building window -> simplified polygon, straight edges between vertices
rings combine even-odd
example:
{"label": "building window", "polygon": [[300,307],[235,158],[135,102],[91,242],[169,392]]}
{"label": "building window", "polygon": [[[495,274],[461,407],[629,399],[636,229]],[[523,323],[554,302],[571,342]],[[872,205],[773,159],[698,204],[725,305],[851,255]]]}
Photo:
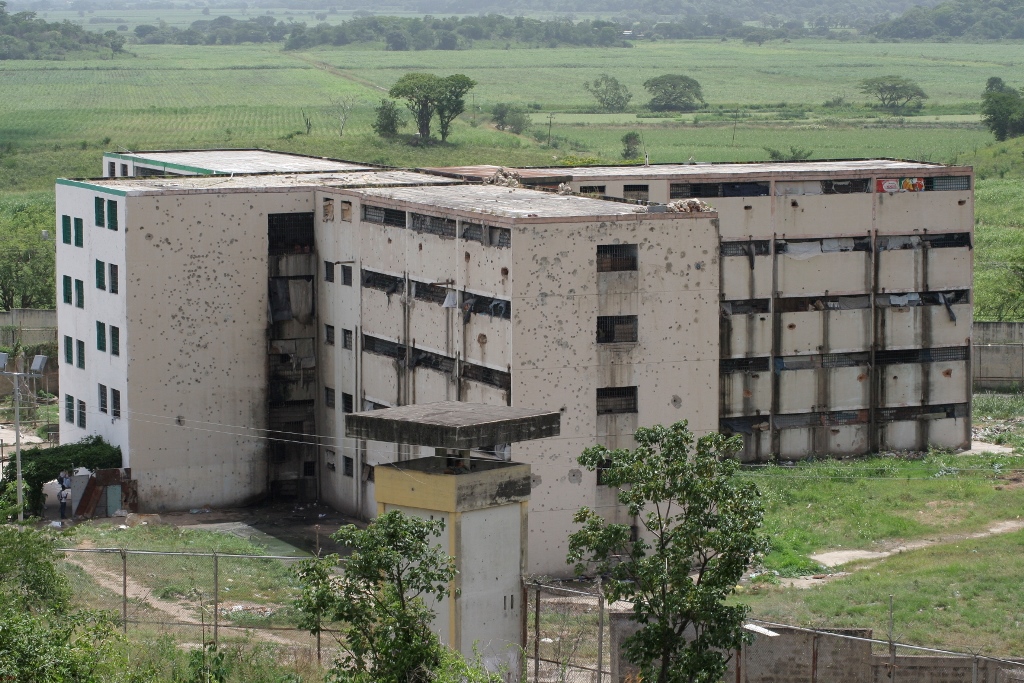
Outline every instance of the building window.
{"label": "building window", "polygon": [[315,249],[314,228],[314,221],[315,217],[313,212],[297,212],[292,213],[268,214],[268,248],[270,254],[301,253],[309,253]]}
{"label": "building window", "polygon": [[316,461],[305,461],[303,464],[303,477],[316,477]]}
{"label": "building window", "polygon": [[106,326],[103,322],[96,321],[96,335],[97,351],[106,352],[107,348],[107,343]]}
{"label": "building window", "polygon": [[402,228],[406,227],[406,215],[404,211],[367,205],[363,205],[363,221]]}
{"label": "building window", "polygon": [[109,292],[113,294],[117,294],[119,290],[118,279],[119,274],[117,265],[113,264],[109,264]]}
{"label": "building window", "polygon": [[116,173],[116,162],[108,162],[108,174],[107,172],[108,177],[115,177]]}
{"label": "building window", "polygon": [[105,205],[103,197],[94,197],[95,221],[95,225],[99,227],[105,227]]}
{"label": "building window", "polygon": [[341,220],[347,222],[351,222],[352,218],[352,203],[349,201],[340,201],[340,216]]}
{"label": "building window", "polygon": [[84,341],[80,340],[76,340],[77,360],[77,367],[81,369],[85,369],[85,345]]}
{"label": "building window", "polygon": [[108,400],[107,387],[102,384],[98,384],[99,409],[101,413],[108,413]]}
{"label": "building window", "polygon": [[80,428],[86,428],[86,403],[83,401],[77,401],[77,423]]}
{"label": "building window", "polygon": [[353,347],[353,332],[347,329],[343,329],[343,348],[351,350]]}
{"label": "building window", "polygon": [[120,356],[120,347],[119,328],[115,326],[110,326],[110,352],[112,356]]}
{"label": "building window", "polygon": [[63,300],[65,304],[73,304],[73,293],[72,278],[69,276],[63,276],[62,280],[63,282]]}
{"label": "building window", "polygon": [[623,194],[623,199],[638,201],[649,201],[649,186],[645,184],[642,185],[624,185]]}
{"label": "building window", "polygon": [[324,392],[324,398],[326,407],[331,408],[335,408],[335,390],[329,387],[325,387]]}
{"label": "building window", "polygon": [[344,456],[343,463],[343,472],[345,476],[350,477],[354,476],[354,462],[353,458],[348,456]]}
{"label": "building window", "polygon": [[344,393],[344,391],[342,395],[343,407],[343,413],[353,413],[353,405],[354,403],[352,394]]}
{"label": "building window", "polygon": [[611,467],[611,459],[603,459],[598,465],[596,469],[597,485],[607,485],[605,479],[605,474]]}
{"label": "building window", "polygon": [[335,282],[335,264],[331,261],[324,261],[324,277],[325,281],[330,282]]}
{"label": "building window", "polygon": [[95,260],[95,268],[96,288],[102,290],[106,290],[106,264],[99,260]]}
{"label": "building window", "polygon": [[119,390],[111,389],[111,416],[114,418],[121,418],[121,395]]}
{"label": "building window", "polygon": [[607,414],[638,413],[637,386],[630,387],[610,387],[597,389],[597,415]]}
{"label": "building window", "polygon": [[122,164],[120,165],[121,171],[121,176],[124,177],[128,176],[129,172],[128,165],[126,164]]}
{"label": "building window", "polygon": [[84,232],[83,219],[79,218],[74,218],[74,246],[79,247],[84,247]]}
{"label": "building window", "polygon": [[107,228],[114,231],[118,230],[117,202],[113,200],[107,200]]}
{"label": "building window", "polygon": [[64,343],[65,361],[69,366],[74,364],[74,346],[73,339],[69,336],[64,335]]}
{"label": "building window", "polygon": [[606,194],[606,186],[602,185],[592,185],[588,186],[580,186],[579,190],[579,194],[590,195],[598,195],[602,196]]}
{"label": "building window", "polygon": [[322,206],[322,221],[334,221],[334,200],[331,198],[324,198]]}
{"label": "building window", "polygon": [[342,284],[346,286],[352,286],[352,267],[349,265],[341,265]]}
{"label": "building window", "polygon": [[75,279],[74,283],[75,287],[75,306],[79,308],[84,308],[84,281]]}
{"label": "building window", "polygon": [[70,395],[65,395],[65,421],[74,425],[75,419],[75,407],[76,405],[74,397]]}
{"label": "building window", "polygon": [[325,325],[325,344],[330,345],[335,345],[335,329],[333,325]]}
{"label": "building window", "polygon": [[638,318],[635,314],[625,316],[598,316],[597,321],[597,343],[601,344],[606,343],[636,342],[638,337]]}
{"label": "building window", "polygon": [[509,228],[493,227],[489,227],[489,244],[501,248],[507,248],[511,247],[511,231]]}
{"label": "building window", "polygon": [[72,230],[71,217],[68,215],[62,215],[61,219],[62,221],[62,240],[64,244],[72,245]]}
{"label": "building window", "polygon": [[638,246],[634,244],[620,244],[616,245],[597,245],[597,272],[634,271],[638,271]]}

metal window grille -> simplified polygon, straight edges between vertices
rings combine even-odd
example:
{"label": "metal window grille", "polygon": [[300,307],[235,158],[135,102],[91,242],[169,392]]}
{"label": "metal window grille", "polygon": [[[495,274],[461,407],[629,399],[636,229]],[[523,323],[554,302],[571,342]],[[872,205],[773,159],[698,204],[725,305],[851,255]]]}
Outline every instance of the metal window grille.
{"label": "metal window grille", "polygon": [[352,286],[352,280],[353,282],[352,273],[352,267],[349,265],[341,265],[342,284],[346,286]]}
{"label": "metal window grille", "polygon": [[648,201],[649,197],[649,185],[643,184],[637,184],[633,185],[624,185],[623,190],[623,198],[628,200],[641,201]]}
{"label": "metal window grille", "polygon": [[75,279],[74,284],[75,282],[75,306],[79,308],[84,308],[84,281]]}
{"label": "metal window grille", "polygon": [[854,410],[850,411],[816,412],[777,415],[772,418],[776,429],[788,429],[814,427],[827,427],[858,424],[865,424],[869,422],[869,410]]}
{"label": "metal window grille", "polygon": [[783,313],[824,311],[829,310],[850,310],[870,308],[871,303],[869,295],[849,295],[851,296],[788,297],[779,299],[776,305],[776,311]]}
{"label": "metal window grille", "polygon": [[126,164],[121,164],[120,166],[121,172],[121,177],[128,176],[128,165]]}
{"label": "metal window grille", "polygon": [[363,221],[384,225],[403,228],[406,227],[406,215],[404,211],[368,205],[364,204],[362,208],[363,217]]}
{"label": "metal window grille", "polygon": [[307,253],[314,249],[314,212],[295,212],[291,213],[268,214],[268,249],[271,254],[296,253]]}
{"label": "metal window grille", "polygon": [[741,300],[722,302],[721,309],[723,314],[729,315],[761,314],[770,312],[770,299],[751,299],[749,300]]}
{"label": "metal window grille", "polygon": [[624,316],[597,316],[597,344],[608,343],[636,342],[638,338],[638,316],[634,315]]}
{"label": "metal window grille", "polygon": [[636,244],[620,244],[616,245],[597,245],[597,272],[638,271],[638,248]]}
{"label": "metal window grille", "polygon": [[85,369],[85,342],[81,340],[76,340],[77,362],[77,367],[80,369]]}
{"label": "metal window grille", "polygon": [[353,395],[348,393],[342,392],[342,405],[344,413],[352,413],[354,404]]}
{"label": "metal window grille", "polygon": [[875,360],[877,365],[885,365],[919,363],[964,361],[968,360],[970,348],[966,346],[954,347],[876,351]]}
{"label": "metal window grille", "polygon": [[605,479],[605,474],[611,467],[611,459],[603,459],[598,465],[596,469],[596,477],[598,485],[607,485]]}
{"label": "metal window grille", "polygon": [[606,195],[606,185],[589,185],[587,186],[580,186],[579,194],[600,195]]}
{"label": "metal window grille", "polygon": [[102,384],[98,384],[99,410],[103,413],[108,413],[108,402],[107,387]]}
{"label": "metal window grille", "polygon": [[768,240],[753,240],[745,242],[723,242],[720,246],[720,252],[721,256],[761,256],[770,254],[770,244]]}
{"label": "metal window grille", "polygon": [[362,270],[362,285],[366,288],[382,291],[389,295],[402,291],[404,284],[404,279],[400,277],[385,274],[374,271]]}
{"label": "metal window grille", "polygon": [[106,325],[98,320],[96,323],[96,334],[97,350],[104,353],[107,349]]}
{"label": "metal window grille", "polygon": [[447,297],[448,290],[446,288],[426,283],[414,282],[414,298],[418,300],[434,303],[439,305],[444,303]]}
{"label": "metal window grille", "polygon": [[329,325],[325,324],[325,344],[330,345],[335,345],[335,329],[333,325]]}
{"label": "metal window grille", "polygon": [[343,472],[345,476],[352,477],[354,474],[354,461],[352,457],[347,456],[343,456]]}
{"label": "metal window grille", "polygon": [[113,200],[107,200],[107,228],[114,231],[118,230],[117,202]]}
{"label": "metal window grille", "polygon": [[821,180],[821,188],[823,194],[846,194],[863,193],[868,192],[870,185],[869,179],[851,179],[849,180]]}
{"label": "metal window grille", "polygon": [[108,174],[107,172],[108,177],[114,177],[116,174],[116,162],[108,162]]}
{"label": "metal window grille", "polygon": [[511,390],[511,377],[510,373],[483,366],[467,363],[463,363],[461,369],[461,374],[462,378],[478,382],[504,390]]}
{"label": "metal window grille", "polygon": [[400,344],[376,337],[363,334],[363,350],[369,353],[386,356],[397,359],[405,357],[405,347]]}
{"label": "metal window grille", "polygon": [[493,227],[489,227],[489,239],[491,246],[495,246],[501,248],[511,248],[511,230],[507,228]]}
{"label": "metal window grille", "polygon": [[610,387],[597,389],[597,415],[614,414],[637,413],[638,407],[637,386],[628,387]]}
{"label": "metal window grille", "polygon": [[462,224],[462,238],[466,240],[470,240],[479,242],[483,242],[483,235],[484,225],[476,223],[464,222]]}
{"label": "metal window grille", "polygon": [[417,213],[411,213],[411,219],[412,229],[419,233],[427,233],[449,238],[456,238],[456,221]]}
{"label": "metal window grille", "polygon": [[119,328],[115,326],[110,326],[110,350],[112,356],[120,356],[120,343]]}
{"label": "metal window grille", "polygon": [[105,200],[101,197],[95,197],[94,200],[95,225],[99,227],[105,227]]}
{"label": "metal window grille", "polygon": [[63,300],[65,304],[73,304],[73,295],[72,278],[69,276],[63,276],[62,280],[63,284]]}
{"label": "metal window grille", "polygon": [[722,185],[719,183],[670,183],[670,199],[705,198],[722,196]]}
{"label": "metal window grille", "polygon": [[303,477],[315,477],[316,473],[316,461],[305,461],[303,464]]}
{"label": "metal window grille", "polygon": [[109,292],[116,295],[119,291],[119,267],[115,264],[109,264]]}
{"label": "metal window grille", "polygon": [[328,387],[324,387],[324,399],[326,407],[330,408],[334,408],[336,404],[336,400],[335,389]]}
{"label": "metal window grille", "polygon": [[163,176],[168,175],[165,169],[147,167],[136,165],[135,168],[135,176],[138,177]]}
{"label": "metal window grille", "polygon": [[74,218],[74,246],[79,247],[84,247],[84,232],[83,219],[79,218]]}
{"label": "metal window grille", "polygon": [[78,427],[82,428],[86,428],[86,402],[79,400],[77,404],[77,421]]}
{"label": "metal window grille", "polygon": [[931,248],[959,248],[971,246],[970,233],[946,233],[944,234],[933,234],[921,236],[922,242],[927,242]]}
{"label": "metal window grille", "polygon": [[937,405],[916,406],[893,408],[883,408],[878,411],[878,417],[881,422],[909,421],[956,418],[966,418],[968,414],[969,404],[941,404]]}
{"label": "metal window grille", "polygon": [[61,219],[62,221],[62,243],[70,245],[72,242],[72,238],[71,217],[68,215],[62,215]]}
{"label": "metal window grille", "polygon": [[970,176],[938,176],[925,178],[925,189],[932,191],[966,191],[971,189]]}
{"label": "metal window grille", "polygon": [[423,350],[414,350],[411,360],[412,368],[423,367],[435,370],[449,375],[453,373],[455,368],[455,359],[438,354]]}
{"label": "metal window grille", "polygon": [[766,372],[769,368],[769,357],[759,357],[757,358],[738,358],[720,359],[720,374],[729,374],[737,372]]}
{"label": "metal window grille", "polygon": [[511,301],[463,292],[461,293],[462,303],[462,308],[464,312],[464,322],[468,324],[470,313],[477,314],[506,319],[511,319]]}
{"label": "metal window grille", "polygon": [[66,394],[65,397],[65,421],[73,424],[75,421],[75,405],[76,405],[74,397]]}
{"label": "metal window grille", "polygon": [[106,264],[99,260],[95,260],[95,276],[97,289],[106,290]]}
{"label": "metal window grille", "polygon": [[65,336],[64,339],[65,362],[69,365],[74,365],[74,348],[73,339],[69,336]]}
{"label": "metal window grille", "polygon": [[324,277],[325,281],[330,282],[335,282],[335,265],[332,261],[328,261],[324,260]]}
{"label": "metal window grille", "polygon": [[342,344],[344,349],[352,349],[353,345],[353,334],[352,330],[344,329],[342,330],[343,342]]}
{"label": "metal window grille", "polygon": [[738,182],[736,183],[723,183],[721,191],[723,197],[746,197],[767,196],[769,193],[769,183],[765,182]]}
{"label": "metal window grille", "polygon": [[121,398],[120,391],[115,389],[111,389],[111,414],[112,418],[121,418]]}
{"label": "metal window grille", "polygon": [[865,353],[836,353],[834,354],[825,354],[821,355],[821,367],[825,368],[848,367],[854,367],[867,364],[870,358],[869,354]]}

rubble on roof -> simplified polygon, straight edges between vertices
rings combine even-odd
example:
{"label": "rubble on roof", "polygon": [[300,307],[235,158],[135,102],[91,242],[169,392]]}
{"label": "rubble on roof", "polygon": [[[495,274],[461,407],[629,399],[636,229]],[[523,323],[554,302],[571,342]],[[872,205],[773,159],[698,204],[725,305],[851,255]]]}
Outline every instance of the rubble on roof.
{"label": "rubble on roof", "polygon": [[572,195],[576,194],[568,183],[559,183],[557,190],[558,194],[563,195]]}
{"label": "rubble on roof", "polygon": [[503,167],[497,170],[492,176],[483,180],[483,183],[515,188],[520,187],[522,177],[518,171],[514,170],[510,170]]}
{"label": "rubble on roof", "polygon": [[700,199],[694,198],[686,199],[672,201],[667,204],[668,211],[672,212],[689,213],[710,212],[716,210]]}

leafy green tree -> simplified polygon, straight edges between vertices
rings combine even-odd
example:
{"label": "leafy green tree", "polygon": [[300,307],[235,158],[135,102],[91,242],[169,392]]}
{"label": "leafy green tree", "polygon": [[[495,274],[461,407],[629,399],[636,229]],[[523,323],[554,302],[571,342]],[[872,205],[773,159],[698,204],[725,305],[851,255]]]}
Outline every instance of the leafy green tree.
{"label": "leafy green tree", "polygon": [[859,82],[859,89],[862,93],[877,98],[882,108],[897,111],[913,106],[919,107],[928,96],[917,83],[907,78],[895,75],[888,75],[864,79]]}
{"label": "leafy green tree", "polygon": [[383,98],[375,108],[375,119],[372,127],[377,134],[382,137],[388,138],[397,136],[400,129],[406,125],[404,118],[399,110],[396,102],[387,98]]}
{"label": "leafy green tree", "polygon": [[[43,199],[12,197],[0,201],[0,310],[9,310],[13,308],[44,308],[51,309],[55,307],[55,257],[53,227],[54,204],[52,198]],[[44,230],[50,231],[50,239],[44,239],[42,235]]]}
{"label": "leafy green tree", "polygon": [[788,151],[781,150],[769,147],[763,147],[769,156],[770,160],[775,161],[780,161],[784,162],[805,160],[809,158],[813,155],[814,150],[806,148],[802,148],[791,145]]}
{"label": "leafy green tree", "polygon": [[633,97],[628,88],[614,77],[608,74],[602,74],[593,81],[584,82],[584,88],[595,98],[602,109],[611,112],[623,112]]}
{"label": "leafy green tree", "polygon": [[628,160],[639,158],[640,148],[642,144],[642,139],[639,133],[634,130],[625,134],[621,140],[623,144],[622,158]]}
{"label": "leafy green tree", "polygon": [[982,95],[982,105],[981,110],[983,121],[998,141],[1003,141],[1008,138],[1024,135],[1024,100],[1018,90],[1008,86],[999,77],[992,77],[987,82],[985,91]]}
{"label": "leafy green tree", "polygon": [[434,613],[425,603],[425,598],[445,599],[449,594],[449,585],[456,573],[454,562],[435,541],[443,532],[444,522],[408,516],[399,511],[390,511],[378,517],[364,530],[351,525],[342,527],[332,537],[352,553],[343,560],[335,555],[303,561],[297,571],[303,592],[296,604],[301,614],[299,625],[313,633],[321,632],[326,623],[340,622],[341,637],[338,641],[341,653],[333,666],[337,679],[361,683],[414,683],[430,681],[444,660],[444,647],[430,628]]}
{"label": "leafy green tree", "polygon": [[532,122],[528,114],[521,108],[516,105],[508,103],[498,103],[492,107],[492,114],[497,130],[507,130],[516,134],[520,134],[529,128]]}
{"label": "leafy green tree", "polygon": [[441,88],[440,78],[434,74],[420,73],[415,72],[406,74],[399,79],[389,91],[389,95],[393,98],[405,100],[407,106],[413,115],[419,135],[424,142],[430,139],[431,133],[431,122],[436,111]]}
{"label": "leafy green tree", "polygon": [[439,124],[439,131],[442,142],[446,142],[450,132],[450,127],[455,118],[465,110],[464,96],[476,85],[475,81],[462,74],[455,74],[442,79],[438,92],[436,108]]}
{"label": "leafy green tree", "polygon": [[700,83],[693,78],[680,74],[667,74],[646,80],[643,85],[652,96],[648,107],[653,111],[692,111],[705,103]]}
{"label": "leafy green tree", "polygon": [[410,37],[405,31],[399,30],[394,30],[387,33],[385,36],[386,49],[390,51],[406,51],[410,49]]}
{"label": "leafy green tree", "polygon": [[597,511],[583,507],[573,517],[582,527],[570,536],[568,559],[579,573],[589,570],[607,577],[601,586],[609,602],[623,599],[634,603],[633,618],[642,628],[624,642],[624,657],[641,669],[642,680],[663,683],[717,683],[726,671],[729,655],[746,640],[742,627],[748,607],[724,604],[750,562],[770,549],[768,539],[758,533],[764,515],[756,485],[735,478],[739,464],[730,457],[740,446],[739,438],[712,434],[696,440],[684,421],[665,427],[639,428],[635,434],[636,448],[610,450],[602,446],[587,447],[578,462],[591,471],[601,468],[605,484],[618,488],[617,498],[640,523],[640,537],[632,541],[629,525],[607,523]]}

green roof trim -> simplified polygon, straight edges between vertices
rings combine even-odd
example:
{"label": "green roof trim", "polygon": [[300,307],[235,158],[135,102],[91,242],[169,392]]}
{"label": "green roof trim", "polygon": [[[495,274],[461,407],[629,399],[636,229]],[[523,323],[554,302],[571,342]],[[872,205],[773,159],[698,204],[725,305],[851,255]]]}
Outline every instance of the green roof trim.
{"label": "green roof trim", "polygon": [[155,166],[165,169],[170,169],[179,170],[202,175],[227,175],[226,173],[218,172],[211,169],[197,167],[154,160],[137,155],[125,155],[117,153],[105,153],[103,157],[129,161],[145,165]]}
{"label": "green roof trim", "polygon": [[128,195],[127,191],[123,190],[115,189],[96,184],[85,182],[66,179],[58,178],[55,184],[79,188],[123,197]]}

